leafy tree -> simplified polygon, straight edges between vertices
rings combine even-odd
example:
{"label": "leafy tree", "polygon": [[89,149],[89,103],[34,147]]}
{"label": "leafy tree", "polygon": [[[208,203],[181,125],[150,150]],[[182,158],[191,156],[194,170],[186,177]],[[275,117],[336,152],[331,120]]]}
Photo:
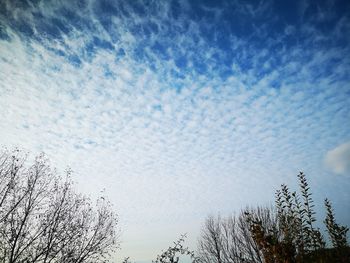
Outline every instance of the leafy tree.
{"label": "leafy tree", "polygon": [[[304,173],[300,172],[298,175],[301,198],[295,191],[291,193],[289,189],[286,185],[282,185],[280,190],[276,191],[276,202],[277,214],[282,235],[282,242],[290,249],[292,249],[295,258],[302,258],[311,251],[316,251],[325,247],[325,243],[321,234],[320,230],[314,227],[315,217],[314,207],[311,193]],[[291,257],[290,251],[289,256]]]}
{"label": "leafy tree", "polygon": [[347,246],[347,233],[349,229],[348,227],[339,225],[336,223],[334,214],[332,206],[329,200],[325,198],[325,205],[327,212],[326,218],[324,222],[327,228],[328,233],[331,241],[333,245],[333,247],[338,248],[342,248]]}
{"label": "leafy tree", "polygon": [[200,260],[205,263],[258,262],[272,263],[343,262],[350,262],[350,251],[347,241],[348,228],[336,223],[331,203],[326,199],[325,204],[327,212],[325,223],[333,248],[326,248],[326,243],[319,229],[315,226],[316,220],[312,195],[305,174],[301,172],[298,175],[300,193],[290,191],[287,185],[281,185],[281,189],[276,192],[276,202],[275,209],[267,208],[247,209],[243,211],[238,215],[225,218],[217,217],[209,217],[206,221],[199,240],[198,251]]}
{"label": "leafy tree", "polygon": [[104,262],[110,253],[117,247],[115,227],[117,223],[116,216],[112,211],[110,205],[104,198],[100,198],[94,208],[89,199],[74,191],[72,182],[69,178],[70,172],[68,171],[64,180],[56,174],[55,170],[52,170],[44,155],[37,156],[33,164],[29,165],[26,157],[18,149],[12,152],[3,151],[0,157],[0,262],[7,263],[34,263],[38,262],[47,263],[65,262],[69,263]]}
{"label": "leafy tree", "polygon": [[325,222],[333,244],[334,249],[326,249],[326,244],[319,229],[314,226],[315,220],[316,222],[312,196],[304,173],[300,172],[298,175],[301,198],[295,191],[291,193],[286,185],[282,185],[280,190],[276,191],[276,201],[277,215],[280,233],[279,238],[271,238],[270,229],[266,228],[262,222],[256,219],[254,215],[250,217],[251,233],[264,257],[264,262],[282,263],[283,262],[348,262],[350,259],[349,250],[347,246],[346,235],[348,228],[336,224],[332,208],[330,202],[326,199],[325,204],[327,211],[327,216]]}
{"label": "leafy tree", "polygon": [[339,262],[349,262],[350,258],[350,252],[347,241],[347,233],[349,229],[348,227],[337,224],[335,218],[332,206],[329,200],[325,198],[325,205],[327,212],[326,219],[325,217],[324,223],[325,223],[330,240],[334,248],[334,252],[333,259],[337,260]]}

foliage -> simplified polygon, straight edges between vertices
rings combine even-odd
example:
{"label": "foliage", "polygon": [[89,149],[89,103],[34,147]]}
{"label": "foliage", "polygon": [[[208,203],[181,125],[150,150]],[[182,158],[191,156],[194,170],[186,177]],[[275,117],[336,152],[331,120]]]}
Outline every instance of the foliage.
{"label": "foliage", "polygon": [[183,255],[191,257],[190,258],[192,263],[196,263],[199,262],[197,257],[195,257],[194,251],[189,250],[189,248],[183,246],[184,241],[186,237],[186,235],[182,235],[178,241],[174,242],[174,245],[169,247],[168,249],[161,254],[157,256],[157,259],[152,262],[157,263],[178,263],[180,258],[179,255]]}
{"label": "foliage", "polygon": [[325,198],[325,205],[327,212],[326,218],[324,222],[327,228],[333,247],[338,248],[342,248],[347,246],[347,238],[346,240],[347,233],[349,229],[348,227],[338,225],[335,220],[335,219],[332,206],[329,200]]}
{"label": "foliage", "polygon": [[350,262],[350,249],[347,244],[346,236],[348,231],[347,227],[341,226],[336,223],[331,203],[326,199],[325,204],[327,212],[325,223],[333,248],[326,248],[326,243],[320,231],[315,225],[316,220],[312,195],[304,173],[300,172],[298,176],[300,193],[290,191],[287,185],[281,185],[281,189],[276,192],[276,204],[275,209],[269,208],[246,209],[237,216],[228,217],[224,219],[211,217],[207,218],[198,244],[198,250],[200,261],[206,263],[253,262],[278,263],[321,262]]}
{"label": "foliage", "polygon": [[70,173],[68,170],[65,181],[50,168],[48,161],[43,154],[35,158],[33,165],[29,165],[26,156],[16,149],[14,152],[3,151],[0,157],[0,262],[5,263],[41,262],[45,263],[52,262],[82,263],[87,262],[105,262],[106,258],[116,247],[116,234],[115,227],[117,223],[115,214],[111,211],[110,205],[103,197],[97,201],[96,210],[91,204],[89,199],[75,192],[69,177]]}
{"label": "foliage", "polygon": [[254,239],[258,245],[264,256],[264,262],[270,263],[295,262],[333,262],[334,259],[338,262],[346,262],[350,259],[348,253],[346,238],[347,227],[338,226],[335,222],[332,208],[328,200],[326,199],[327,216],[325,222],[333,244],[335,248],[340,247],[345,248],[345,253],[334,255],[334,250],[325,249],[326,244],[319,229],[314,226],[315,220],[316,222],[312,196],[304,173],[300,172],[298,175],[301,198],[295,191],[291,193],[286,185],[282,185],[280,190],[276,191],[276,203],[278,223],[278,227],[280,234],[280,238],[273,238],[270,234],[271,230],[267,228],[258,220],[253,215],[250,217],[251,233]]}

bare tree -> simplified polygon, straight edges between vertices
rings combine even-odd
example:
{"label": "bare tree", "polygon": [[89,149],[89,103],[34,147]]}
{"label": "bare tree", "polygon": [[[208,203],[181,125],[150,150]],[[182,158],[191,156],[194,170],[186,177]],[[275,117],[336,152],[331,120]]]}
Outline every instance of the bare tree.
{"label": "bare tree", "polygon": [[211,262],[222,263],[222,256],[224,248],[222,240],[222,221],[220,217],[215,218],[214,216],[209,216],[206,220],[200,239],[198,243],[199,252],[199,256],[203,262],[207,263]]}
{"label": "bare tree", "polygon": [[[263,262],[262,256],[258,245],[252,237],[248,217],[253,216],[263,222],[264,227],[265,226],[272,229],[277,227],[277,220],[272,208],[264,207],[259,207],[255,209],[249,208],[244,210],[237,216],[233,215],[225,218],[211,216],[207,218],[203,227],[201,235],[198,242],[198,251],[201,262],[210,263],[214,262],[219,263],[244,262]],[[275,231],[277,235],[279,231]]]}
{"label": "bare tree", "polygon": [[31,166],[27,164],[26,157],[19,150],[11,152],[4,150],[0,157],[0,262],[6,263],[29,262],[33,263],[38,262],[49,263],[64,262],[73,263],[96,262],[105,262],[105,258],[117,247],[116,240],[116,232],[115,228],[117,223],[116,216],[111,210],[110,204],[102,198],[97,201],[96,210],[91,204],[90,200],[74,191],[68,172],[64,180],[57,175],[55,171],[51,169],[44,155],[39,155]]}

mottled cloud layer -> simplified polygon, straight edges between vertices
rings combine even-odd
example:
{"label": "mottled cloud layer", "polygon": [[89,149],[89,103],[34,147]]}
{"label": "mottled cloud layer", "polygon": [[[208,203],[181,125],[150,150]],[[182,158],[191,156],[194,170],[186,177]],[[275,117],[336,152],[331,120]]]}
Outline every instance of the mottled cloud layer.
{"label": "mottled cloud layer", "polygon": [[[229,213],[249,204],[272,202],[274,189],[282,182],[295,184],[295,174],[302,168],[308,175],[315,190],[331,198],[343,211],[349,211],[349,180],[340,176],[335,179],[322,169],[327,151],[350,139],[350,86],[349,3],[339,1],[314,4],[307,1],[286,1],[284,5],[268,1],[247,2],[243,4],[238,1],[205,2],[181,1],[92,1],[2,1],[0,8],[0,144],[7,146],[19,146],[34,152],[44,151],[61,170],[68,165],[72,167],[80,190],[95,197],[104,188],[120,215],[123,232],[123,249],[120,255],[131,256],[137,259],[150,259],[181,233],[188,232],[193,245],[201,222],[208,213]],[[348,166],[340,163],[336,153],[330,151],[327,156],[335,173]],[[349,216],[344,212],[339,216],[343,221],[350,220]]]}

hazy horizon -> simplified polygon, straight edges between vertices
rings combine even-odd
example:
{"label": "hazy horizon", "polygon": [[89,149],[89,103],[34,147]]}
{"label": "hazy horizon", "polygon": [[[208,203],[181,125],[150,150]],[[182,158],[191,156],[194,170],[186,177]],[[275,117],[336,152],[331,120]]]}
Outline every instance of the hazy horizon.
{"label": "hazy horizon", "polygon": [[313,190],[318,218],[321,223],[325,214],[322,204],[324,198],[331,198],[339,222],[350,226],[350,33],[350,1],[142,1],[83,0],[79,1],[19,1],[3,0],[0,6],[0,145],[7,148],[18,147],[35,155],[44,151],[61,174],[70,166],[77,190],[94,198],[102,193],[108,197],[120,219],[121,249],[117,253],[117,260],[129,256],[132,261],[148,262],[185,232],[188,236],[186,244],[195,249],[201,225],[209,214],[230,215],[247,206],[274,204],[274,191],[284,182],[296,189],[298,171],[305,171]]}

